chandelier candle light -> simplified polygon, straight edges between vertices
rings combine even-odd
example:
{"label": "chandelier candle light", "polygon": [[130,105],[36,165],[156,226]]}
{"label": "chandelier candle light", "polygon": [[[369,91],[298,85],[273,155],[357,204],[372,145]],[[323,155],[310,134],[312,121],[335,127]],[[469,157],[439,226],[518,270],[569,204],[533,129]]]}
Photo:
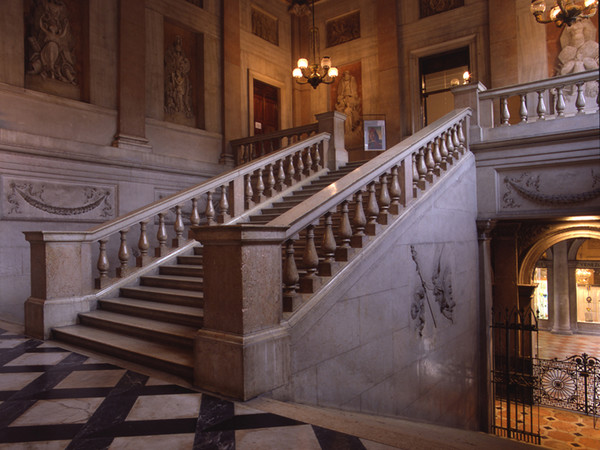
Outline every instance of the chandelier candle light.
{"label": "chandelier candle light", "polygon": [[319,32],[315,25],[314,0],[312,6],[312,27],[310,30],[310,46],[309,53],[312,53],[312,64],[305,58],[300,58],[297,63],[297,67],[293,70],[292,74],[298,84],[310,84],[315,90],[320,83],[331,84],[338,75],[338,69],[331,66],[331,58],[327,56],[322,57],[319,66],[318,57],[320,55]]}
{"label": "chandelier candle light", "polygon": [[546,10],[546,0],[532,0],[530,8],[532,13],[537,21],[544,24],[549,23],[555,23],[558,28],[565,24],[570,26],[578,20],[592,17],[596,14],[598,6],[598,0],[558,0],[554,1],[554,5],[549,9],[548,17],[544,17]]}

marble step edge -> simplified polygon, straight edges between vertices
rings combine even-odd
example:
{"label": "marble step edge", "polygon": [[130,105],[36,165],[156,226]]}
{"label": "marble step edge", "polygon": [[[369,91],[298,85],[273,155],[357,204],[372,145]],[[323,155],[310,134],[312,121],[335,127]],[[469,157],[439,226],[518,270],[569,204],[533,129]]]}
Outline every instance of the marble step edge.
{"label": "marble step edge", "polygon": [[108,311],[128,315],[134,315],[145,318],[195,327],[202,327],[203,323],[204,312],[201,308],[149,301],[129,298],[118,297],[116,298],[104,299],[98,300],[98,308]]}
{"label": "marble step edge", "polygon": [[120,289],[120,296],[163,303],[182,305],[182,306],[203,307],[203,292],[194,290],[176,289],[151,286],[136,286],[134,287],[125,287]]}
{"label": "marble step edge", "polygon": [[192,347],[197,329],[195,327],[157,320],[108,311],[102,309],[79,314],[79,318],[80,324],[96,328],[124,334],[150,340],[159,343],[167,343],[171,345]]}
{"label": "marble step edge", "polygon": [[66,342],[73,345],[86,348],[132,362],[151,367],[184,377],[191,380],[193,374],[193,355],[191,350],[163,344],[153,343],[143,339],[110,332],[80,325],[72,325],[53,329],[53,337],[57,340]]}

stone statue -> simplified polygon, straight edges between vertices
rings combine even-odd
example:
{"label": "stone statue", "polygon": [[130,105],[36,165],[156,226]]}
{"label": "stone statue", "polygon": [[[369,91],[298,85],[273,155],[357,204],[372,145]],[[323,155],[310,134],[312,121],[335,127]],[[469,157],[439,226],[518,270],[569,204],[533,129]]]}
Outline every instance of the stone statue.
{"label": "stone statue", "polygon": [[67,8],[64,2],[60,0],[37,0],[34,4],[30,34],[27,40],[29,46],[30,56],[27,70],[29,74],[39,75],[44,79],[51,79],[77,85],[78,83],[74,57],[72,50],[72,37]]}
{"label": "stone statue", "polygon": [[174,42],[168,49],[165,56],[165,104],[164,108],[166,113],[171,114],[182,113],[189,118],[193,116],[192,103],[192,86],[189,78],[191,66],[190,61],[184,54],[182,44],[182,37],[177,35]]}
{"label": "stone statue", "polygon": [[346,114],[345,129],[345,134],[349,135],[358,130],[360,131],[361,122],[360,99],[358,92],[358,86],[355,77],[348,71],[344,71],[340,80],[337,86],[337,96],[335,109]]}
{"label": "stone statue", "polygon": [[[562,49],[558,56],[559,64],[558,71],[559,75],[563,75],[585,71],[599,68],[599,45],[595,38],[596,34],[596,30],[591,21],[588,20],[576,21],[572,26],[565,28],[560,37],[560,42]],[[588,82],[585,86],[585,93],[586,97],[596,98],[598,92],[598,86],[596,82]],[[570,92],[565,92],[569,95],[574,94],[572,87]]]}

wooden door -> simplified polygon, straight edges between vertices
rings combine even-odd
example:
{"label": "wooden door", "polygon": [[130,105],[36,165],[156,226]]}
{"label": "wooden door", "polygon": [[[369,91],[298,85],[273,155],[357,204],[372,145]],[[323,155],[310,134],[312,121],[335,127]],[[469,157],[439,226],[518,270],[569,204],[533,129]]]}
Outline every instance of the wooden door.
{"label": "wooden door", "polygon": [[278,88],[254,79],[254,135],[267,134],[279,130],[278,92]]}

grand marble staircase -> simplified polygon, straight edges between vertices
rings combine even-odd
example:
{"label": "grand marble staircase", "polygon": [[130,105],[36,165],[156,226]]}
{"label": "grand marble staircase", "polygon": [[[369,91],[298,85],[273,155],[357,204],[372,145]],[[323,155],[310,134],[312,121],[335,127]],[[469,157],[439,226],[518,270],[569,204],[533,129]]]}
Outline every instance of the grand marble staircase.
{"label": "grand marble staircase", "polygon": [[[198,243],[186,254],[177,256],[176,260],[160,266],[155,274],[141,276],[135,285],[120,288],[118,297],[99,299],[95,310],[79,314],[78,324],[53,329],[53,337],[58,340],[171,373],[191,380],[193,373],[193,356],[192,351],[197,330],[203,326],[203,248]],[[354,162],[318,177],[248,218],[251,223],[264,224],[295,206],[360,166],[363,162]]]}

